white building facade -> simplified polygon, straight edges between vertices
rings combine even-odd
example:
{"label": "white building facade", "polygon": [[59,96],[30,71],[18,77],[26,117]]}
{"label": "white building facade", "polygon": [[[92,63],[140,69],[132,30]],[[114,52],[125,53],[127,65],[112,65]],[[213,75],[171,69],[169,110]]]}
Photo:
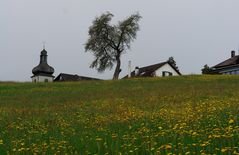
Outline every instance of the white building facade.
{"label": "white building facade", "polygon": [[171,65],[168,61],[166,62],[164,62],[148,66],[139,68],[140,67],[135,67],[135,70],[133,72],[129,72],[127,76],[123,77],[125,78],[132,77],[157,77],[174,76],[180,76],[181,74],[176,66]]}
{"label": "white building facade", "polygon": [[32,76],[32,82],[53,82],[54,78],[54,76],[50,77],[48,76],[39,75],[35,76]]}
{"label": "white building facade", "polygon": [[172,66],[167,63],[165,64],[159,68],[155,71],[155,76],[159,77],[170,76],[178,76],[181,74],[177,72]]}

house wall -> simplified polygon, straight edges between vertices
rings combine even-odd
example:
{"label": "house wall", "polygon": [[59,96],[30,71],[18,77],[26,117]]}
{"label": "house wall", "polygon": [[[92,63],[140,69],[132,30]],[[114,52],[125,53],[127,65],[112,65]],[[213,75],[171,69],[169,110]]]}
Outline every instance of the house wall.
{"label": "house wall", "polygon": [[239,68],[234,68],[232,69],[228,69],[222,70],[218,73],[224,74],[235,75],[239,75]]}
{"label": "house wall", "polygon": [[162,77],[163,76],[163,72],[166,72],[164,71],[172,73],[172,76],[179,76],[179,74],[168,64],[166,64],[164,65],[157,70],[156,71],[155,73],[157,77]]}
{"label": "house wall", "polygon": [[53,82],[54,77],[53,79],[53,77],[43,76],[33,76],[32,78],[32,82],[47,82],[45,81],[49,82]]}

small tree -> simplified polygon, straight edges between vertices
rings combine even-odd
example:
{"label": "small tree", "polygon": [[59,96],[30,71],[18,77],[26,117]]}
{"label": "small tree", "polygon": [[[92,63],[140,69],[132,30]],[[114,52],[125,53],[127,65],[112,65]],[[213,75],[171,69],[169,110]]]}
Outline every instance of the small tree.
{"label": "small tree", "polygon": [[202,70],[201,68],[202,74],[212,74],[212,70],[206,63],[203,68]]}
{"label": "small tree", "polygon": [[86,43],[85,48],[86,53],[88,51],[92,52],[95,58],[91,65],[90,66],[91,68],[95,68],[99,71],[97,72],[102,72],[106,70],[107,69],[112,69],[115,63],[116,63],[116,67],[114,72],[113,79],[118,79],[121,69],[120,70],[121,64],[121,56],[126,50],[130,48],[131,43],[135,38],[136,40],[136,34],[139,29],[139,26],[138,21],[139,21],[141,17],[138,13],[132,15],[126,19],[122,21],[121,21],[116,25],[111,25],[110,22],[113,16],[114,15],[108,12],[104,14],[103,14],[99,17],[98,17],[93,21],[93,25],[89,28],[89,38]]}
{"label": "small tree", "polygon": [[168,63],[171,64],[179,73],[179,69],[177,65],[176,66],[176,62],[172,56],[170,58],[169,56]]}

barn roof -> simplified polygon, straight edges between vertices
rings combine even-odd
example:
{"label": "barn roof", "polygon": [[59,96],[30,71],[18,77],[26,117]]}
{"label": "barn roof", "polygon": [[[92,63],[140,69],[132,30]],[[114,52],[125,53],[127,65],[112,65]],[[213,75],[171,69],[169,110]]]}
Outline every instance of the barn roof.
{"label": "barn roof", "polygon": [[75,75],[63,73],[61,73],[53,80],[56,81],[74,81],[89,80],[101,80],[97,78],[88,77],[84,76],[80,76],[76,74]]}

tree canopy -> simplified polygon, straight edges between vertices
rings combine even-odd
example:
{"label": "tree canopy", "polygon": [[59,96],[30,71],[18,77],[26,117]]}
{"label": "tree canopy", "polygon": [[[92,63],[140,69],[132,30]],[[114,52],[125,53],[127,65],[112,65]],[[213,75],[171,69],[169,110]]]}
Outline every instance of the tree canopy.
{"label": "tree canopy", "polygon": [[171,64],[178,72],[179,70],[179,69],[176,63],[176,62],[172,56],[170,58],[169,56],[168,63]]}
{"label": "tree canopy", "polygon": [[110,23],[112,19],[113,15],[109,12],[103,14],[99,17],[96,17],[89,29],[88,33],[89,37],[85,45],[85,52],[89,51],[93,53],[94,59],[90,66],[92,68],[97,68],[98,72],[102,72],[108,69],[112,69],[115,63],[116,63],[115,71],[112,79],[118,79],[121,69],[120,70],[121,64],[121,56],[125,51],[131,47],[131,42],[136,39],[136,35],[139,30],[139,25],[138,23],[141,17],[138,13],[132,15],[122,21],[119,21],[117,25],[111,25]]}
{"label": "tree canopy", "polygon": [[202,74],[213,74],[212,70],[206,63],[202,69],[201,68]]}

